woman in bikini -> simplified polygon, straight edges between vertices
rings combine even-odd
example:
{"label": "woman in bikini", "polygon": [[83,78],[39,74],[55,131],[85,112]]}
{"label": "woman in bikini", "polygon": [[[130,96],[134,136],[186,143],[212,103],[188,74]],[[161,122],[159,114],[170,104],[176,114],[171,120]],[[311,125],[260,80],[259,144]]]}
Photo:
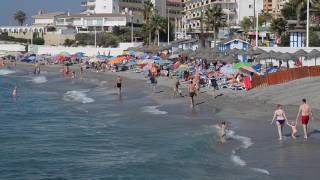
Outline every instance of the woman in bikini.
{"label": "woman in bikini", "polygon": [[279,140],[282,140],[283,129],[285,124],[285,122],[287,119],[287,118],[283,109],[283,106],[279,104],[277,106],[277,109],[275,110],[273,118],[271,123],[272,125],[275,120],[276,120],[277,128],[278,128]]}

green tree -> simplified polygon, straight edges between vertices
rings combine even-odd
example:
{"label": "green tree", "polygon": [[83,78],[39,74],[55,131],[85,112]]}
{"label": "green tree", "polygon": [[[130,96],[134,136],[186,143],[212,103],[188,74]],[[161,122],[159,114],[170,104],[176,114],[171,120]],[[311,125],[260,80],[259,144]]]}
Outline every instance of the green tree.
{"label": "green tree", "polygon": [[159,13],[157,12],[155,12],[152,17],[151,22],[151,28],[152,32],[154,32],[155,33],[154,44],[160,45],[160,32],[165,32],[167,27],[166,21],[167,22],[165,18],[161,17]]}
{"label": "green tree", "polygon": [[266,26],[268,25],[266,24],[272,20],[272,16],[271,14],[267,12],[262,10],[259,15],[259,24],[260,26],[264,24]]}
{"label": "green tree", "polygon": [[205,21],[207,25],[207,30],[213,30],[214,34],[214,44],[216,48],[217,35],[218,37],[219,32],[219,28],[224,26],[225,22],[224,19],[225,19],[224,15],[222,11],[222,8],[215,5],[208,8],[205,14]]}
{"label": "green tree", "polygon": [[282,18],[277,18],[279,19],[273,19],[273,21],[271,23],[271,30],[276,33],[280,36],[282,35],[282,33],[286,31],[287,21]]}
{"label": "green tree", "polygon": [[244,17],[242,21],[241,22],[241,26],[246,34],[247,32],[248,34],[248,32],[252,26],[253,23],[252,22],[250,18],[248,17]]}
{"label": "green tree", "polygon": [[153,3],[149,0],[146,1],[144,3],[143,15],[144,19],[144,27],[143,29],[147,32],[148,36],[148,40],[147,41],[149,46],[151,44],[152,32],[151,24],[152,18],[154,11]]}
{"label": "green tree", "polygon": [[38,37],[33,39],[33,44],[38,45],[44,45],[45,42],[43,38],[40,38]]}
{"label": "green tree", "polygon": [[69,39],[65,39],[64,43],[64,47],[65,46],[69,47],[75,44],[75,40]]}
{"label": "green tree", "polygon": [[20,26],[22,26],[26,20],[27,16],[26,18],[26,13],[24,11],[20,10],[18,10],[14,15],[14,19],[18,22]]}
{"label": "green tree", "polygon": [[309,36],[310,42],[309,40],[309,45],[312,47],[320,47],[320,39],[318,33],[315,31],[311,30]]}

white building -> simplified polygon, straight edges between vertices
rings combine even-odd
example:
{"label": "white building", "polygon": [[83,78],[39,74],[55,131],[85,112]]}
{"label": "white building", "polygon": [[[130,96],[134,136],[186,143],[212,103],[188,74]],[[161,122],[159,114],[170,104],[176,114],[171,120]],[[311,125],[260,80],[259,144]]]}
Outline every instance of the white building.
{"label": "white building", "polygon": [[125,26],[128,24],[127,23],[131,22],[131,18],[128,14],[120,13],[106,13],[94,14],[86,13],[88,14],[81,13],[77,13],[79,14],[72,14],[60,15],[56,17],[56,21],[55,23],[56,27],[61,28],[71,28],[69,27],[75,28],[77,32],[107,31],[111,31],[113,26]]}
{"label": "white building", "polygon": [[119,0],[87,0],[81,3],[82,6],[85,7],[85,12],[88,12],[94,14],[94,13],[98,14],[105,13],[119,13]]}
{"label": "white building", "polygon": [[40,12],[36,15],[34,16],[32,16],[33,22],[33,26],[54,26],[55,24],[55,19],[57,16],[67,14],[64,12],[57,12],[47,13],[43,13],[42,11],[38,11]]}

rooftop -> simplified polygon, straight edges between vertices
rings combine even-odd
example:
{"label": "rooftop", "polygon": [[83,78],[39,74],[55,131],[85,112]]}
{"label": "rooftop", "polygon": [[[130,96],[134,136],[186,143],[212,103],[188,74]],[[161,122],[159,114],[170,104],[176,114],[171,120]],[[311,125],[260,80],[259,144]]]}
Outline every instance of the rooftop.
{"label": "rooftop", "polygon": [[60,15],[67,14],[64,12],[53,12],[51,13],[41,13],[40,15],[40,13],[31,17],[34,19],[40,19],[49,18],[53,18]]}

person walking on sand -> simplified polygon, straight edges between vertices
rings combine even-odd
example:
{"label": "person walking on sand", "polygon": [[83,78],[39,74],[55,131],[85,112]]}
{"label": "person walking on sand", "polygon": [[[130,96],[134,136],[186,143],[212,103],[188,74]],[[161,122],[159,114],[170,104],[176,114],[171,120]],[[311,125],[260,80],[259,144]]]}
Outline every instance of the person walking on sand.
{"label": "person walking on sand", "polygon": [[194,84],[192,80],[191,79],[189,86],[188,84],[188,89],[189,93],[191,106],[194,107],[194,98],[196,91],[196,85]]}
{"label": "person walking on sand", "polygon": [[117,76],[116,83],[116,87],[117,87],[119,91],[118,90],[119,94],[120,95],[121,95],[122,87],[122,77],[121,76]]}
{"label": "person walking on sand", "polygon": [[285,123],[285,122],[287,119],[287,118],[283,109],[283,106],[279,104],[277,106],[277,109],[275,110],[273,118],[271,123],[272,125],[275,120],[276,120],[276,122],[278,130],[279,140],[282,140],[283,130]]}
{"label": "person walking on sand", "polygon": [[308,125],[310,117],[312,117],[313,120],[312,111],[311,107],[307,104],[307,103],[305,98],[302,99],[302,104],[300,105],[296,120],[296,124],[298,123],[298,119],[301,113],[301,124],[303,125],[304,137],[306,140],[308,137]]}

